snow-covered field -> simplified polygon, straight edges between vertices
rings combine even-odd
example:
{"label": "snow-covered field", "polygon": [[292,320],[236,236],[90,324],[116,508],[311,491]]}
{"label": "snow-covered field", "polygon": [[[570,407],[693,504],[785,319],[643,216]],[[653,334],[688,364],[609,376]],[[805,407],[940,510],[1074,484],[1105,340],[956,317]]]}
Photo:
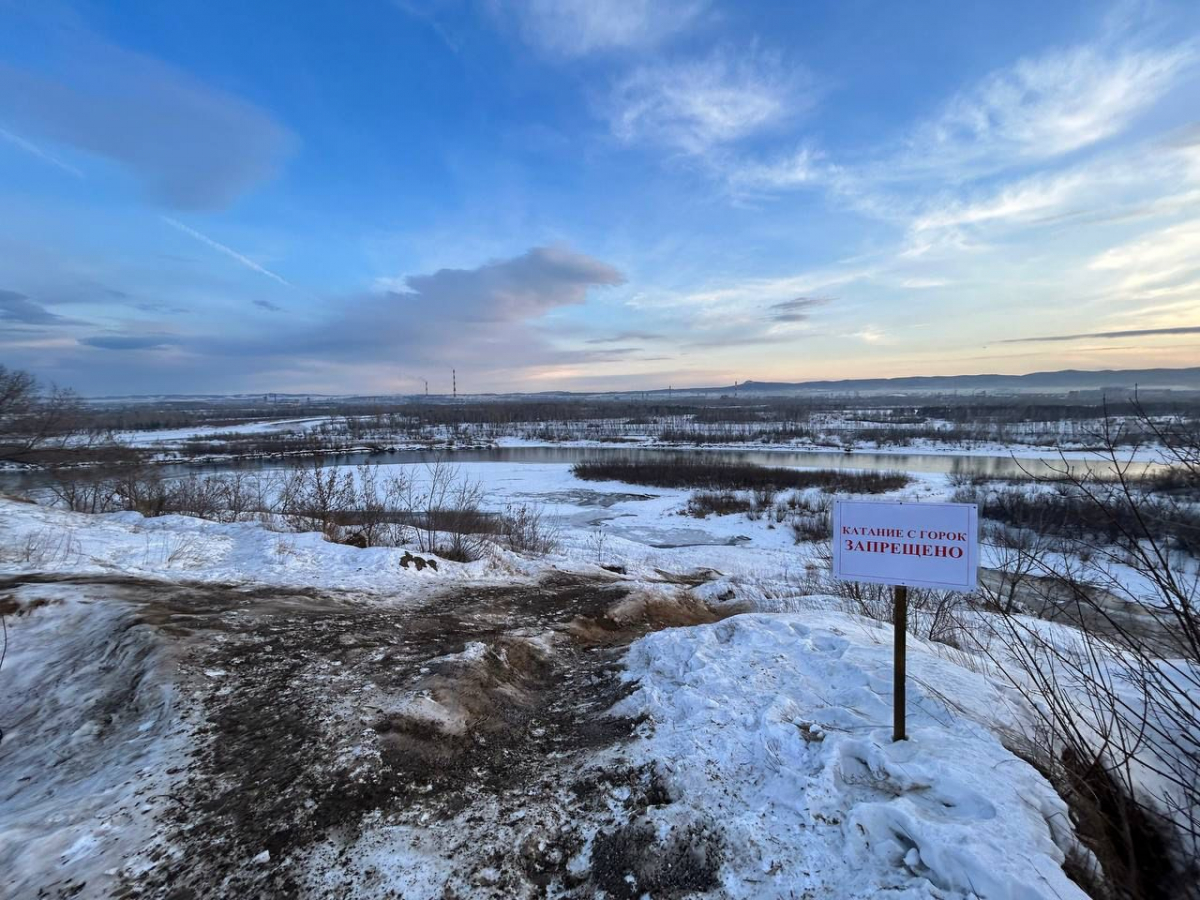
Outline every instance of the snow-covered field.
{"label": "snow-covered field", "polygon": [[[840,452],[847,449],[862,453],[1036,459],[1044,458],[1078,460],[1095,459],[1094,442],[1085,435],[1098,433],[1100,422],[1055,423],[1060,430],[1038,430],[1030,422],[1027,437],[1019,430],[1007,439],[971,440],[918,436],[901,445],[853,435],[858,428],[870,429],[873,425],[835,414],[816,418],[813,425],[827,435],[819,440],[764,437],[753,441],[738,440],[720,441],[721,431],[718,426],[688,426],[706,437],[703,443],[662,440],[658,435],[663,425],[648,425],[644,433],[629,433],[617,441],[573,436],[550,441],[543,438],[523,436],[516,432],[537,430],[533,422],[517,426],[429,426],[417,434],[365,428],[369,438],[355,438],[337,431],[348,423],[345,417],[325,416],[263,420],[243,424],[119,432],[113,437],[129,446],[171,454],[182,450],[188,440],[200,439],[218,443],[229,440],[232,453],[239,439],[273,434],[298,437],[313,431],[329,430],[325,437],[329,447],[377,446],[397,450],[463,446],[597,448],[620,446],[678,450],[775,451]],[[1150,444],[1127,449],[1122,456],[1138,462],[1162,462],[1166,458],[1162,448]],[[587,433],[587,422],[571,423],[579,433]],[[933,423],[934,430],[951,428],[951,423]]]}
{"label": "snow-covered field", "polygon": [[115,439],[126,445],[142,448],[173,448],[189,439],[212,439],[233,433],[250,435],[286,432],[300,432],[329,421],[329,417],[291,418],[244,423],[228,426],[202,426],[174,429],[143,430],[118,432],[114,435]]}
{"label": "snow-covered field", "polygon": [[[891,628],[841,611],[836,599],[812,591],[821,560],[770,519],[683,516],[688,492],[574,479],[567,465],[464,463],[460,474],[484,483],[490,506],[536,501],[560,524],[559,550],[532,560],[501,551],[468,565],[441,560],[437,571],[401,567],[404,549],[358,549],[248,523],[119,514],[90,516],[0,499],[0,608],[7,620],[8,648],[0,679],[0,896],[172,896],[173,885],[192,896],[625,897],[1069,898],[1086,896],[1062,872],[1066,856],[1079,853],[1065,805],[1041,775],[1004,747],[1000,738],[1028,725],[1021,699],[983,665],[963,667],[941,647],[910,638],[909,742],[891,743]],[[951,492],[944,476],[917,476],[896,498],[939,500]]]}

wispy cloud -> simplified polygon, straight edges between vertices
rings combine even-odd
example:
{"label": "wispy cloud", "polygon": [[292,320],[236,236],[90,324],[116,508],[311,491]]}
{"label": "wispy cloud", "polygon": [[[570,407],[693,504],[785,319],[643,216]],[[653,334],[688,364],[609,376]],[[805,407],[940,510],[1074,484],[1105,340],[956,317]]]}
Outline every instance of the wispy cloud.
{"label": "wispy cloud", "polygon": [[[906,229],[907,237],[900,255],[909,258],[977,252],[993,243],[1030,239],[1035,232],[1044,235],[1047,229],[1068,233],[1079,244],[1091,234],[1100,235],[1099,226],[1134,225],[1139,220],[1168,222],[1196,210],[1200,196],[1200,170],[1192,143],[1175,139],[1151,139],[1106,150],[1089,158],[996,185],[940,194],[928,200],[917,199],[905,206],[900,200],[891,201],[889,218]],[[1094,270],[1122,268],[1192,251],[1186,237],[1172,232],[1152,245],[1133,247],[1134,253],[1122,252],[1120,266],[1116,253],[1087,265]]]}
{"label": "wispy cloud", "polygon": [[722,47],[705,57],[639,67],[618,81],[607,101],[606,112],[613,133],[624,142],[643,141],[658,143],[689,155],[703,155],[718,147],[729,145],[784,122],[810,107],[816,100],[808,77],[798,67],[786,64],[780,55],[753,47],[743,53]]}
{"label": "wispy cloud", "polygon": [[0,137],[13,145],[68,174],[80,179],[84,178],[83,172],[76,167],[65,162],[28,140],[4,128],[0,128]]}
{"label": "wispy cloud", "polygon": [[999,342],[1006,344],[1052,342],[1064,342],[1087,339],[1119,339],[1163,335],[1179,335],[1200,333],[1200,326],[1181,326],[1175,327],[1097,332],[1040,336],[1004,340]]}
{"label": "wispy cloud", "polygon": [[526,0],[496,7],[504,14],[512,14],[517,18],[522,35],[530,43],[550,56],[572,58],[610,51],[649,48],[693,25],[708,9],[708,0]]}
{"label": "wispy cloud", "polygon": [[1138,50],[1084,44],[1020,60],[1011,67],[993,73],[980,84],[952,98],[937,117],[918,128],[910,141],[910,151],[904,160],[906,168],[947,170],[950,166],[972,169],[1006,168],[1022,161],[1051,159],[1117,135],[1179,82],[1180,76],[1194,63],[1196,54],[1190,45]]}
{"label": "wispy cloud", "polygon": [[934,177],[939,185],[960,185],[1019,166],[1037,166],[1119,135],[1194,71],[1198,55],[1192,43],[1140,49],[1107,38],[1018,60],[950,98],[935,116],[913,125],[895,141],[901,148],[848,165],[829,158],[811,141],[803,140],[783,153],[747,152],[737,142],[772,129],[815,104],[820,91],[802,69],[785,65],[781,56],[763,53],[733,54],[727,47],[707,59],[640,68],[618,84],[607,112],[614,133],[624,140],[654,140],[691,156],[703,156],[713,177],[727,184],[734,199],[772,196],[801,189],[823,188],[842,205],[883,220],[916,217],[918,229],[938,228],[1047,214],[1087,186],[1054,176],[991,189],[991,195],[962,198],[954,188],[919,212],[901,190]]}
{"label": "wispy cloud", "polygon": [[777,193],[803,187],[823,186],[828,184],[834,172],[828,164],[823,161],[822,154],[808,146],[802,146],[795,151],[768,161],[749,160],[733,157],[716,160],[716,168],[724,174],[724,179],[735,194]]}
{"label": "wispy cloud", "polygon": [[1092,270],[1114,273],[1120,279],[1114,286],[1117,291],[1134,292],[1168,286],[1181,277],[1193,276],[1200,272],[1200,217],[1161,229],[1105,251],[1094,258],[1088,266]]}
{"label": "wispy cloud", "polygon": [[173,346],[179,343],[178,339],[171,335],[157,334],[134,335],[130,334],[102,334],[77,339],[79,344],[98,349],[118,351],[161,349]]}
{"label": "wispy cloud", "polygon": [[162,221],[185,234],[221,253],[233,259],[247,268],[269,278],[286,287],[293,288],[293,284],[274,272],[266,268],[249,258],[224,244],[220,243],[171,217],[162,215]]}
{"label": "wispy cloud", "polygon": [[832,298],[824,297],[798,297],[793,299],[774,303],[769,306],[767,317],[774,322],[787,323],[793,323],[804,322],[811,318],[812,311],[816,308],[830,303]]}
{"label": "wispy cloud", "polygon": [[593,345],[598,344],[618,343],[632,341],[655,341],[668,339],[666,335],[657,332],[637,331],[623,331],[615,335],[586,339],[584,343]]}
{"label": "wispy cloud", "polygon": [[764,306],[807,302],[810,307],[826,300],[825,292],[851,283],[872,278],[876,272],[873,268],[856,266],[848,263],[844,266],[834,266],[776,278],[748,278],[675,295],[657,296],[637,301],[661,309],[682,309],[698,324],[719,323],[738,316],[748,321],[761,319]]}
{"label": "wispy cloud", "polygon": [[1057,212],[1078,195],[1080,189],[1095,183],[1081,170],[1051,177],[1039,177],[1006,186],[984,197],[944,203],[920,214],[911,223],[912,231],[919,232],[965,225],[976,225],[996,221],[1030,221]]}

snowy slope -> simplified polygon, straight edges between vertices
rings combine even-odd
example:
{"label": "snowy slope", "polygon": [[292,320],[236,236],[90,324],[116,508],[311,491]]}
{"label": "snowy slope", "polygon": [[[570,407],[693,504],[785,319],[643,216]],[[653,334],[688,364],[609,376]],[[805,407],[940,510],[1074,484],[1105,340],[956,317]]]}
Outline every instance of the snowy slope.
{"label": "snowy slope", "polygon": [[401,567],[399,561],[406,551],[395,548],[360,549],[327,542],[319,533],[277,533],[256,522],[222,523],[182,516],[147,518],[135,512],[89,515],[0,499],[0,573],[115,573],[189,581],[322,588],[403,597],[414,596],[433,583],[484,575],[487,564],[442,563],[440,574]]}
{"label": "snowy slope", "polygon": [[[572,856],[585,871],[622,856],[595,835],[656,836],[650,847],[670,847],[677,834],[717,886],[683,890],[670,896],[746,897],[1080,898],[1060,866],[1073,844],[1066,807],[1041,776],[1003,747],[994,734],[1021,722],[1020,702],[1000,684],[938,656],[933,647],[910,638],[909,742],[891,744],[891,632],[886,626],[827,610],[830,600],[797,592],[786,605],[801,612],[744,614],[710,625],[660,631],[638,640],[624,657],[632,692],[614,711],[644,721],[626,752],[632,767],[655,765],[670,796],[623,822],[621,811]],[[9,618],[11,650],[0,676],[0,723],[10,730],[1,749],[0,786],[0,887],[91,884],[77,896],[105,896],[106,872],[142,865],[155,845],[150,826],[158,799],[173,789],[167,771],[195,738],[184,725],[170,658],[133,606],[106,605],[71,583],[23,587],[21,609]],[[629,564],[628,588],[667,596],[656,566],[682,571],[717,563],[726,575],[691,594],[716,602],[733,587],[740,600],[752,597],[757,575],[783,583],[798,554],[783,531],[735,517],[697,521],[674,515],[685,495],[675,491],[613,502],[578,492],[564,466],[512,471],[507,496],[558,494],[556,511],[568,522],[562,554],[550,560],[520,560],[507,556],[420,573],[398,566],[404,550],[352,548],[325,542],[318,534],[276,534],[255,523],[223,524],[181,517],[85,516],[0,499],[0,573],[45,572],[153,577],[168,583],[253,584],[354,593],[364,615],[351,628],[384,604],[405,618],[443,587],[512,583],[556,568],[597,571],[596,559]],[[425,885],[413,897],[440,896],[440,877],[480,861],[468,859],[475,841],[462,834],[478,811],[467,808],[450,828],[421,830],[421,846],[399,846],[415,832],[392,826],[377,828],[361,862],[393,870],[393,882]],[[712,535],[720,546],[656,547],[633,539],[693,525]],[[635,866],[618,880],[634,898],[663,876]],[[361,713],[350,694],[326,698],[356,723]],[[614,532],[606,548],[588,546],[599,518]],[[237,690],[228,671],[200,674]],[[744,532],[752,538],[746,546],[721,543]],[[627,485],[598,484],[596,491],[632,491]],[[932,485],[919,481],[908,490],[924,494]]]}
{"label": "snowy slope", "polygon": [[[650,714],[638,753],[659,765],[677,802],[650,816],[658,830],[710,822],[724,834],[722,884],[726,896],[893,897],[1081,898],[1085,896],[1062,872],[1065,851],[1073,845],[1066,805],[1036,771],[1007,751],[983,724],[1003,724],[1011,699],[997,683],[938,658],[917,640],[910,643],[909,741],[891,743],[891,632],[836,613],[741,615],[714,625],[658,632],[643,639],[628,654],[629,675],[639,686],[621,710]],[[931,684],[966,712],[955,712],[933,695]]]}

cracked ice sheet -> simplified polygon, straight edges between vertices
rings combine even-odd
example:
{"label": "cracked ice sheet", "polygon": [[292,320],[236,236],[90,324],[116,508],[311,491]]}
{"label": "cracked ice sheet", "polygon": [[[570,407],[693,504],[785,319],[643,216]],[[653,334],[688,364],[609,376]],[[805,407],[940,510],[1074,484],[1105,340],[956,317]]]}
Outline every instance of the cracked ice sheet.
{"label": "cracked ice sheet", "polygon": [[[650,715],[635,752],[658,764],[676,802],[648,813],[659,829],[707,820],[723,831],[725,864],[720,873],[725,896],[802,896],[944,898],[986,897],[990,900],[1086,898],[1060,868],[1072,841],[1066,805],[1034,769],[1005,749],[988,729],[1013,724],[1016,705],[1001,684],[934,656],[924,644],[909,638],[908,742],[891,743],[892,631],[839,613],[789,614],[746,614],[713,625],[664,631],[643,638],[629,650],[629,678],[638,680],[638,690],[620,705],[619,712]],[[957,713],[935,697],[934,690],[952,699]]]}

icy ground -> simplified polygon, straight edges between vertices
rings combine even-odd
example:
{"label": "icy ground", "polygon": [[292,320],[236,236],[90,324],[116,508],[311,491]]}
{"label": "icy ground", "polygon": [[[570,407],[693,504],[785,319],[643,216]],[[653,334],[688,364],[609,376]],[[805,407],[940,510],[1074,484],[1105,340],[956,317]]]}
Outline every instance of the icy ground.
{"label": "icy ground", "polygon": [[[534,562],[503,553],[469,566],[442,562],[437,573],[400,568],[401,549],[357,550],[301,535],[173,517],[85,516],[0,500],[0,607],[8,622],[9,647],[0,682],[0,897],[777,897],[1082,898],[1060,867],[1073,842],[1065,807],[1041,776],[1003,747],[995,734],[1023,713],[999,682],[955,665],[921,642],[910,641],[909,743],[890,743],[891,631],[833,610],[829,599],[802,593],[806,561],[785,530],[738,518],[696,520],[678,516],[682,493],[573,481],[563,467],[520,466],[491,476],[500,497],[542,496],[565,521],[562,553]],[[907,489],[912,496],[938,496],[944,485],[929,479]]]}

